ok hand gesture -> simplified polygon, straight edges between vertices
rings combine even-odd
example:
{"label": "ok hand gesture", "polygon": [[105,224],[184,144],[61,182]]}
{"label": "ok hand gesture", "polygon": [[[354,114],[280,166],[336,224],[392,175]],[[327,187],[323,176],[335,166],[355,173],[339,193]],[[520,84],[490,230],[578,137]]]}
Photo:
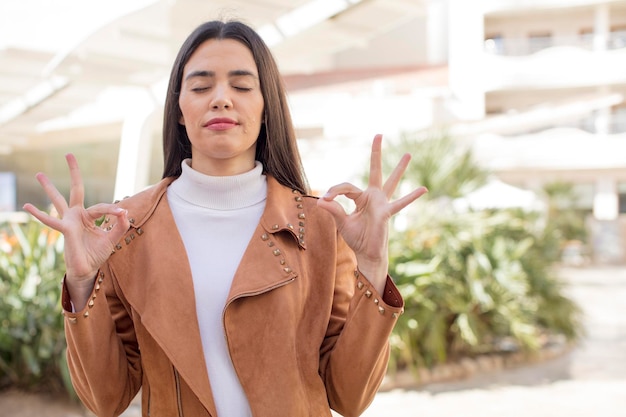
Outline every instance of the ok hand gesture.
{"label": "ok hand gesture", "polygon": [[[98,204],[88,208],[84,208],[84,188],[79,168],[76,159],[71,153],[65,157],[70,171],[71,185],[69,203],[44,174],[38,173],[36,177],[58,213],[59,217],[55,217],[40,210],[31,204],[25,204],[24,209],[47,226],[60,232],[64,235],[66,272],[66,283],[76,310],[81,310],[90,294],[98,268],[108,259],[115,245],[122,237],[130,225],[126,215],[126,211],[111,204]],[[101,227],[97,226],[95,221],[105,215],[110,220]]]}
{"label": "ok hand gesture", "polygon": [[[410,160],[410,154],[404,155],[387,180],[383,184],[382,171],[382,153],[381,149],[382,135],[376,135],[373,141],[371,154],[369,184],[366,189],[362,190],[350,183],[344,183],[331,187],[328,191],[318,202],[319,206],[329,211],[335,219],[342,237],[355,253],[360,270],[370,281],[379,292],[383,293],[388,267],[388,223],[390,218],[428,191],[425,187],[419,187],[408,194],[394,201],[390,200]],[[339,203],[333,200],[339,195],[343,195],[354,201],[356,208],[352,213],[347,214]]]}

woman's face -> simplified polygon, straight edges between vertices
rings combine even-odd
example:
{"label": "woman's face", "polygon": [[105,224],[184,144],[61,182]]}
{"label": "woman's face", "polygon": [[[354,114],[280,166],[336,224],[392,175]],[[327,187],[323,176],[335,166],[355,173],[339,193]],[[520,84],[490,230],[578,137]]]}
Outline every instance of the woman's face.
{"label": "woman's face", "polygon": [[220,176],[241,174],[254,168],[256,144],[263,118],[264,102],[260,87],[258,72],[254,59],[250,50],[240,42],[229,39],[220,40],[212,39],[206,41],[197,48],[184,67],[179,103],[182,115],[179,122],[184,125],[191,143],[192,165],[194,169],[207,175]]}

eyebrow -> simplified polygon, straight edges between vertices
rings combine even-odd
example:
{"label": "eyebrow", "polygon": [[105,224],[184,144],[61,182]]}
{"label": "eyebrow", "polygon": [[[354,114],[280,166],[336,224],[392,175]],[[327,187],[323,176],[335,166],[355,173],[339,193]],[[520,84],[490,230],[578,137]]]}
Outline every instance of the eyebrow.
{"label": "eyebrow", "polygon": [[[208,77],[206,78],[215,77],[215,71],[200,70],[196,70],[198,71],[193,71],[188,74],[185,78],[186,81],[192,78],[201,77]],[[252,72],[247,70],[240,69],[238,70],[233,70],[228,72],[228,77],[234,77],[249,76],[253,78],[258,79],[257,75]]]}

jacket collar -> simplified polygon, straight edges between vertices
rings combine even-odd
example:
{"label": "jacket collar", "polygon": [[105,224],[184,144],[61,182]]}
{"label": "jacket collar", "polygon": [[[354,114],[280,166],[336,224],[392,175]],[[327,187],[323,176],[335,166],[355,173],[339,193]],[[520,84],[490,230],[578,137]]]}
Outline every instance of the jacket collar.
{"label": "jacket collar", "polygon": [[266,207],[260,221],[261,226],[269,233],[274,234],[285,231],[293,237],[300,248],[306,249],[305,236],[306,216],[304,210],[304,198],[302,194],[295,190],[291,190],[283,186],[272,176],[267,176],[268,180],[268,193]]}
{"label": "jacket collar", "polygon": [[[267,175],[268,191],[266,207],[260,221],[261,226],[270,234],[286,231],[291,235],[302,249],[306,249],[305,238],[305,228],[306,220],[303,208],[303,195],[296,190],[292,190],[282,185],[272,175]],[[168,177],[151,187],[139,193],[135,196],[124,200],[121,205],[127,209],[132,228],[140,229],[152,215],[168,187],[176,178]]]}

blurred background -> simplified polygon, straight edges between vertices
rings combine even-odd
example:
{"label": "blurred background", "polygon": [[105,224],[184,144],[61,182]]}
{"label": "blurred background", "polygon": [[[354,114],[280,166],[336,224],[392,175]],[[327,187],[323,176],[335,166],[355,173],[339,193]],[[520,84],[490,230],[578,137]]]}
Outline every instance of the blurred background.
{"label": "blurred background", "polygon": [[133,193],[161,178],[161,115],[166,83],[175,53],[186,36],[200,22],[214,18],[240,18],[258,29],[274,52],[287,84],[301,149],[313,190],[321,191],[338,181],[351,180],[360,173],[373,134],[382,133],[391,141],[403,133],[441,126],[457,139],[471,143],[478,163],[493,174],[492,192],[514,193],[509,204],[529,204],[531,197],[497,182],[536,192],[546,184],[557,181],[571,183],[577,198],[574,205],[587,220],[595,255],[605,262],[625,260],[626,165],[626,103],[626,1],[539,0],[460,1],[452,0],[280,0],[246,1],[166,0],[114,0],[104,3],[74,0],[48,2],[35,0],[1,1],[0,10],[0,211],[17,211],[25,202],[46,203],[33,174],[45,170],[63,190],[69,185],[63,154],[76,152],[87,179],[87,203],[110,201]]}
{"label": "blurred background", "polygon": [[[77,155],[86,186],[86,205],[112,201],[133,194],[160,179],[162,171],[161,124],[166,85],[175,54],[187,35],[201,22],[213,19],[240,19],[257,29],[272,49],[285,80],[303,161],[313,192],[318,195],[337,182],[364,180],[372,137],[382,132],[390,165],[404,152],[412,152],[414,161],[402,187],[427,185],[431,191],[426,200],[397,218],[391,251],[392,271],[407,301],[407,311],[394,334],[389,389],[399,385],[393,375],[408,371],[411,387],[469,376],[480,366],[442,367],[492,355],[529,358],[557,345],[561,352],[582,352],[591,339],[624,347],[625,322],[612,322],[609,332],[593,338],[605,317],[623,316],[615,297],[623,292],[626,251],[626,0],[111,0],[104,2],[80,0],[0,0],[0,325],[0,388],[41,386],[42,382],[69,387],[61,353],[64,349],[57,294],[62,265],[62,238],[30,221],[20,207],[27,201],[45,209],[50,204],[34,176],[43,170],[65,195],[70,189],[64,154],[71,152]],[[615,309],[594,315],[587,309],[592,300]],[[606,292],[585,299],[601,282]]]}

